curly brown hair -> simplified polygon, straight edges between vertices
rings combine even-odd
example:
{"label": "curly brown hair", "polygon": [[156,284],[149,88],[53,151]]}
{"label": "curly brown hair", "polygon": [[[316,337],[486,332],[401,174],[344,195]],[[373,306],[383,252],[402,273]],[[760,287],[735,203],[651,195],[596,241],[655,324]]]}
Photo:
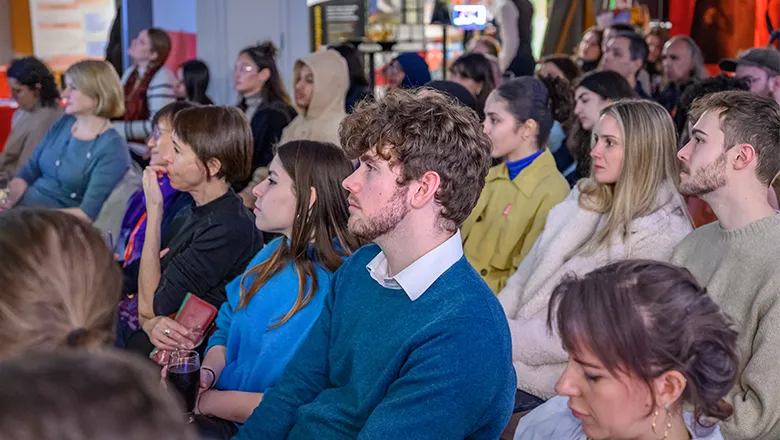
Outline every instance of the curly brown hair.
{"label": "curly brown hair", "polygon": [[441,207],[439,227],[451,233],[461,226],[475,205],[483,187],[490,164],[491,145],[488,137],[483,134],[480,122],[473,111],[457,104],[453,99],[435,90],[424,88],[410,91],[394,90],[379,102],[363,103],[342,121],[340,129],[340,141],[348,158],[354,160],[370,151],[390,162],[392,166],[401,166],[401,177],[398,184],[402,186],[420,178],[428,171],[436,172],[440,176],[441,183],[435,198]]}

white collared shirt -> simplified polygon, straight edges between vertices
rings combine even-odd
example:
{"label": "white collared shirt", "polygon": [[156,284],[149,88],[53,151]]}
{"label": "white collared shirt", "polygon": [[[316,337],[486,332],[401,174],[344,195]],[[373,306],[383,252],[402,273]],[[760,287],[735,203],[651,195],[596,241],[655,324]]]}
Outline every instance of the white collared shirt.
{"label": "white collared shirt", "polygon": [[463,257],[463,252],[460,231],[457,231],[452,237],[424,255],[393,277],[388,277],[389,268],[384,252],[380,252],[366,267],[372,278],[385,288],[404,291],[412,301],[417,299],[446,271]]}

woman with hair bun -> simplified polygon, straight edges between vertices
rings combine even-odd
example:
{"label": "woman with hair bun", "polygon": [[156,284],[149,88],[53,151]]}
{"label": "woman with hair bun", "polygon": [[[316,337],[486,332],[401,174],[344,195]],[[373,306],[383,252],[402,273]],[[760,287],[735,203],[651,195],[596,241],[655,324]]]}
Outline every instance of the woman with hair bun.
{"label": "woman with hair bun", "polygon": [[[250,122],[254,144],[251,167],[252,173],[259,169],[265,170],[261,174],[263,178],[267,175],[267,168],[274,155],[273,147],[280,141],[284,129],[296,117],[297,113],[291,104],[291,100],[286,90],[276,63],[277,49],[270,40],[256,45],[245,48],[240,52],[235,64],[233,72],[234,86],[239,95],[238,108],[242,110]],[[236,191],[244,190],[250,194],[254,185],[247,187],[250,179],[246,178],[233,186]]]}
{"label": "woman with hair bun", "polygon": [[509,277],[528,253],[544,227],[547,214],[553,207],[564,200],[569,192],[569,187],[565,179],[557,169],[553,155],[547,147],[549,135],[554,121],[547,88],[538,78],[527,76],[505,82],[490,94],[485,105],[484,133],[492,140],[492,157],[504,161],[489,170],[479,201],[461,228],[465,256],[494,292],[500,292]]}
{"label": "woman with hair bun", "polygon": [[2,213],[0,217],[0,282],[3,291],[0,297],[0,362],[34,350],[48,350],[65,347],[93,349],[101,349],[113,341],[116,311],[121,292],[121,272],[103,238],[91,225],[68,213],[32,208],[21,208]]}
{"label": "woman with hair bun", "polygon": [[550,300],[548,326],[559,333],[569,357],[567,366],[555,387],[558,395],[524,417],[515,432],[515,440],[553,439],[560,440],[661,438],[671,440],[722,440],[720,429],[712,420],[724,420],[731,416],[733,408],[724,398],[735,382],[738,369],[737,334],[730,321],[688,271],[669,264],[644,260],[625,260],[596,270],[580,278],[569,278],[557,286]]}

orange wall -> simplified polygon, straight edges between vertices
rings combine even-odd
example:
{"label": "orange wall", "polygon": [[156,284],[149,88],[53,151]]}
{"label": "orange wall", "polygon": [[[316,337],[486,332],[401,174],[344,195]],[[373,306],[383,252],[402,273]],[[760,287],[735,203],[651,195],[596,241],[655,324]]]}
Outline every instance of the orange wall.
{"label": "orange wall", "polygon": [[34,55],[33,46],[29,4],[29,0],[10,0],[9,4],[12,45],[12,50],[18,55]]}

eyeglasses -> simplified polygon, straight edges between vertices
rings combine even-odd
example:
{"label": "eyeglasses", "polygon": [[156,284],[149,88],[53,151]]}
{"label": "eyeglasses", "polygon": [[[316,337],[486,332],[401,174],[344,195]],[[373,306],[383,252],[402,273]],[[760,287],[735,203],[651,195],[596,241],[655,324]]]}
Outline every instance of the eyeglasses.
{"label": "eyeglasses", "polygon": [[242,63],[240,63],[235,65],[234,64],[233,69],[234,73],[249,73],[257,71],[256,67],[248,64]]}

